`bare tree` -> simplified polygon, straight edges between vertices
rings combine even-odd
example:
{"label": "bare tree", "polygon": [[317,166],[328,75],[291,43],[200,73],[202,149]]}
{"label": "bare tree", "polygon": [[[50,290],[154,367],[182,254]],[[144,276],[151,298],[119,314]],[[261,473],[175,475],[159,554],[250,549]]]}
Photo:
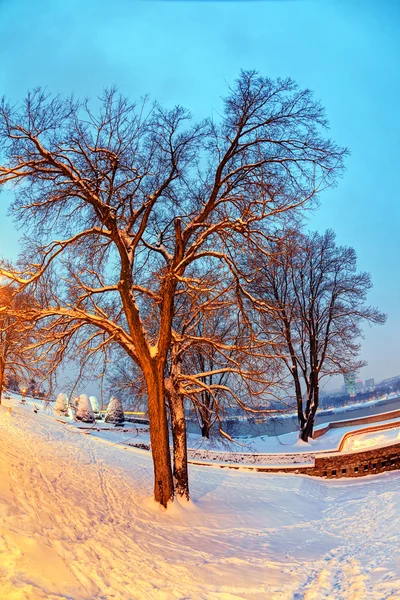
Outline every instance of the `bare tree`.
{"label": "bare tree", "polygon": [[[223,420],[230,408],[234,406],[250,413],[277,412],[266,408],[268,401],[265,397],[273,395],[273,389],[277,384],[276,359],[269,349],[274,340],[260,340],[258,336],[260,332],[253,324],[254,309],[250,314],[251,305],[246,307],[238,303],[238,296],[234,285],[223,286],[220,273],[206,272],[203,260],[201,273],[187,275],[186,279],[190,280],[185,288],[179,287],[177,292],[170,350],[166,364],[165,389],[169,410],[173,441],[173,469],[176,491],[179,495],[189,497],[189,487],[187,469],[186,432],[186,414],[191,405],[198,417],[203,435],[209,437],[211,427],[214,423],[216,431],[226,438],[231,439],[225,430]],[[145,389],[145,383],[142,375],[131,367],[126,360],[121,363],[118,351],[111,360],[113,364],[110,380],[113,387],[124,394],[128,402],[142,402]],[[259,405],[262,400],[264,405],[262,410]]]}
{"label": "bare tree", "polygon": [[209,272],[207,276],[198,277],[189,292],[177,299],[172,345],[171,370],[174,362],[179,363],[179,369],[175,367],[175,378],[184,397],[190,399],[199,417],[202,433],[208,437],[212,421],[217,423],[220,434],[228,436],[222,427],[222,419],[225,413],[225,409],[234,406],[252,412],[259,410],[260,398],[264,401],[266,396],[277,383],[274,355],[269,347],[274,345],[274,340],[270,337],[261,339],[262,332],[257,323],[256,313],[248,299],[241,293],[240,286],[232,285],[228,278],[224,287],[220,273]]}
{"label": "bare tree", "polygon": [[108,364],[105,373],[105,380],[104,387],[108,394],[116,396],[120,398],[126,410],[145,410],[147,405],[146,388],[142,372],[126,353],[118,346],[114,346],[108,358]]}
{"label": "bare tree", "polygon": [[171,110],[145,104],[132,105],[112,91],[102,97],[98,114],[93,114],[88,103],[58,97],[50,98],[40,91],[30,94],[22,106],[14,108],[3,102],[0,112],[0,149],[3,159],[0,168],[0,185],[13,184],[19,187],[12,209],[25,233],[24,268],[1,270],[22,287],[35,286],[46,273],[51,273],[52,288],[32,311],[30,317],[46,323],[60,346],[81,328],[89,328],[91,337],[98,335],[99,345],[118,343],[141,369],[146,385],[155,481],[155,499],[165,507],[174,494],[165,399],[166,368],[172,340],[175,299],[180,286],[188,285],[186,274],[191,267],[207,258],[241,289],[242,277],[235,264],[244,247],[263,248],[268,237],[268,226],[284,213],[310,204],[320,190],[333,184],[341,169],[345,152],[322,134],[328,125],[322,108],[309,90],[299,90],[291,79],[274,81],[251,72],[243,72],[225,100],[223,114],[217,123],[210,120],[190,126],[188,112],[179,106]]}
{"label": "bare tree", "polygon": [[[194,387],[186,384],[188,395],[192,402],[199,424],[202,436],[210,439],[211,428],[216,424],[221,432],[222,427],[222,420],[225,413],[225,407],[230,406],[235,402],[230,393],[236,387],[229,381],[233,374],[233,360],[240,359],[236,350],[239,345],[235,321],[229,308],[225,306],[224,310],[213,311],[204,322],[196,324],[195,337],[189,352],[184,356],[185,372],[195,376],[201,382]],[[244,369],[241,362],[239,373],[244,375]],[[231,370],[225,369],[230,364]]]}
{"label": "bare tree", "polygon": [[315,417],[319,403],[320,380],[325,377],[357,371],[367,363],[358,359],[364,323],[383,324],[387,317],[377,309],[365,304],[367,294],[372,286],[370,275],[365,272],[357,272],[357,257],[353,248],[336,245],[334,231],[328,230],[322,235],[316,233],[304,234],[288,231],[281,241],[271,244],[271,255],[260,270],[255,286],[260,298],[270,306],[263,310],[264,326],[280,338],[280,356],[294,384],[301,439],[305,441],[312,437]]}
{"label": "bare tree", "polygon": [[178,492],[182,495],[189,496],[187,475],[185,401],[192,405],[200,419],[203,434],[209,435],[211,423],[217,423],[219,434],[230,439],[223,426],[223,418],[227,408],[236,405],[249,412],[258,412],[259,408],[253,406],[257,399],[266,394],[274,384],[272,356],[267,347],[271,342],[260,341],[250,315],[244,307],[239,288],[221,274],[206,269],[207,260],[203,260],[201,272],[190,273],[184,292],[178,288],[173,325],[170,354],[167,362],[168,376],[164,382],[170,410],[174,445],[174,476]]}
{"label": "bare tree", "polygon": [[15,295],[15,291],[5,283],[0,289],[0,405],[4,387],[8,380],[19,381],[27,381],[34,378],[45,379],[39,367],[37,357],[32,351],[32,347],[36,341],[30,324],[20,317],[21,311],[24,312],[29,304],[29,298],[24,294]]}

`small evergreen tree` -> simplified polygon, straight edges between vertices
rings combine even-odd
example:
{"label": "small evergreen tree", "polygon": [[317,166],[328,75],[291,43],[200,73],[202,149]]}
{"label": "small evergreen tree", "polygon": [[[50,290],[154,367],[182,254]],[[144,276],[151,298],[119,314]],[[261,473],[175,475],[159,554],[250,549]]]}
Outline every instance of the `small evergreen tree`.
{"label": "small evergreen tree", "polygon": [[93,411],[96,417],[100,414],[100,407],[96,396],[90,396],[89,399],[91,403]]}
{"label": "small evergreen tree", "polygon": [[57,397],[55,403],[55,414],[67,416],[69,415],[68,407],[69,409],[68,397],[65,393],[60,393]]}
{"label": "small evergreen tree", "polygon": [[81,422],[91,423],[95,422],[95,418],[91,403],[88,396],[85,394],[81,394],[79,397],[75,415],[76,420],[83,421]]}
{"label": "small evergreen tree", "polygon": [[125,421],[123,409],[121,401],[117,397],[112,396],[106,412],[105,421],[106,423],[121,424]]}

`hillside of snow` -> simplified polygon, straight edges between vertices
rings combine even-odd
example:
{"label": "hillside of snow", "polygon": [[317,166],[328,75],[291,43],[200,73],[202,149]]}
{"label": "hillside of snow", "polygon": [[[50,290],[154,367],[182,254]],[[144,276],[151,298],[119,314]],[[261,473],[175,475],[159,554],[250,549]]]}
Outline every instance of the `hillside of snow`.
{"label": "hillside of snow", "polygon": [[328,481],[293,475],[269,475],[198,466],[189,469],[193,501],[186,505],[175,503],[166,512],[152,502],[152,465],[149,453],[101,440],[69,425],[59,423],[49,416],[34,413],[31,406],[13,406],[11,415],[6,411],[7,401],[0,409],[0,598],[10,600],[265,600],[361,600],[392,600],[400,598],[400,471],[353,480]]}

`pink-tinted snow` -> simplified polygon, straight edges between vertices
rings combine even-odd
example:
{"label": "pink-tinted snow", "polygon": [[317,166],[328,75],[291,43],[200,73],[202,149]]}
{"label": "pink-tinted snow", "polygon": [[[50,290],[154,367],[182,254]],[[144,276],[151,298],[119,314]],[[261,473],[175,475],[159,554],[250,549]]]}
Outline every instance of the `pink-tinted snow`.
{"label": "pink-tinted snow", "polygon": [[10,415],[4,407],[0,411],[0,597],[9,600],[185,600],[265,600],[320,600],[324,599],[381,600],[400,598],[400,473],[393,472],[352,481],[327,481],[292,475],[270,475],[222,470],[218,468],[191,467],[190,471],[193,502],[182,506],[176,503],[165,513],[152,502],[152,465],[149,453],[103,442],[69,425],[60,424],[52,417],[34,413],[30,405],[14,404]]}

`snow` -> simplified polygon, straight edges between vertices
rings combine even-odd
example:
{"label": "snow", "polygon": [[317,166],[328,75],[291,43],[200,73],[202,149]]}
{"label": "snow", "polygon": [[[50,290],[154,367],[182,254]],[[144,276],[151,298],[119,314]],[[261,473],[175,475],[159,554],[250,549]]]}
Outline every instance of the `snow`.
{"label": "snow", "polygon": [[55,407],[54,409],[56,414],[63,415],[68,415],[68,396],[63,393],[59,393],[57,397],[55,403]]}
{"label": "snow", "polygon": [[96,416],[100,415],[100,406],[98,400],[96,396],[89,396],[89,400],[91,404],[93,411]]}
{"label": "snow", "polygon": [[116,397],[112,396],[108,405],[105,417],[105,423],[123,424],[125,419],[122,404],[120,400]]}
{"label": "snow", "polygon": [[87,395],[82,393],[79,397],[78,402],[76,407],[75,418],[80,421],[87,423],[93,423],[95,420],[95,418],[91,403]]}
{"label": "snow", "polygon": [[[400,418],[389,418],[392,413],[388,412],[386,420],[375,423],[363,422],[358,418],[358,424],[332,429],[320,437],[314,440],[310,438],[308,443],[298,439],[298,432],[292,432],[278,436],[261,436],[245,438],[241,437],[229,443],[223,438],[203,438],[197,434],[188,434],[188,455],[189,461],[196,463],[228,465],[254,465],[272,468],[282,466],[297,466],[313,464],[315,456],[319,453],[333,452],[337,451],[344,434],[356,432],[358,441],[353,441],[353,437],[347,440],[343,451],[349,451],[394,443],[398,434],[390,433],[400,427]],[[114,429],[114,421],[107,422],[107,416],[105,421],[82,425],[75,422],[73,418],[61,418],[60,420],[81,428],[90,429],[92,435],[115,444],[150,450],[149,428],[140,424],[130,423],[119,429]],[[362,442],[360,434],[364,429],[373,426],[389,426],[394,428],[384,432],[379,432],[379,436],[375,433],[372,441]],[[35,405],[28,397],[25,402]]]}
{"label": "snow", "polygon": [[352,436],[345,440],[343,451],[358,450],[363,450],[393,444],[400,441],[400,427],[396,427],[388,430],[382,431],[359,434],[356,436]]}
{"label": "snow", "polygon": [[[400,472],[385,473],[360,479],[331,481],[296,475],[271,475],[197,466],[189,467],[193,502],[174,505],[166,512],[152,502],[152,466],[150,453],[98,439],[71,425],[58,422],[51,416],[33,413],[32,406],[6,400],[0,411],[0,598],[10,600],[261,600],[268,598],[275,600],[392,600],[400,598]],[[7,413],[7,405],[12,405],[12,414]]]}
{"label": "snow", "polygon": [[[344,435],[353,431],[361,432],[366,428],[373,426],[400,425],[400,419],[388,419],[377,423],[367,423],[332,429],[319,438],[306,442],[299,440],[297,432],[292,432],[278,436],[260,436],[252,438],[240,438],[240,443],[231,444],[228,450],[225,442],[204,439],[197,435],[189,434],[189,458],[207,461],[216,461],[224,463],[244,463],[271,466],[275,464],[304,464],[311,461],[317,453],[332,452],[337,450]],[[391,433],[393,429],[378,433],[386,436],[381,438],[381,443],[386,444],[386,440],[394,442],[397,434]],[[351,438],[346,443],[345,450],[352,449],[350,440],[356,440]],[[362,434],[358,434],[357,441]],[[373,443],[369,443],[370,448]]]}

